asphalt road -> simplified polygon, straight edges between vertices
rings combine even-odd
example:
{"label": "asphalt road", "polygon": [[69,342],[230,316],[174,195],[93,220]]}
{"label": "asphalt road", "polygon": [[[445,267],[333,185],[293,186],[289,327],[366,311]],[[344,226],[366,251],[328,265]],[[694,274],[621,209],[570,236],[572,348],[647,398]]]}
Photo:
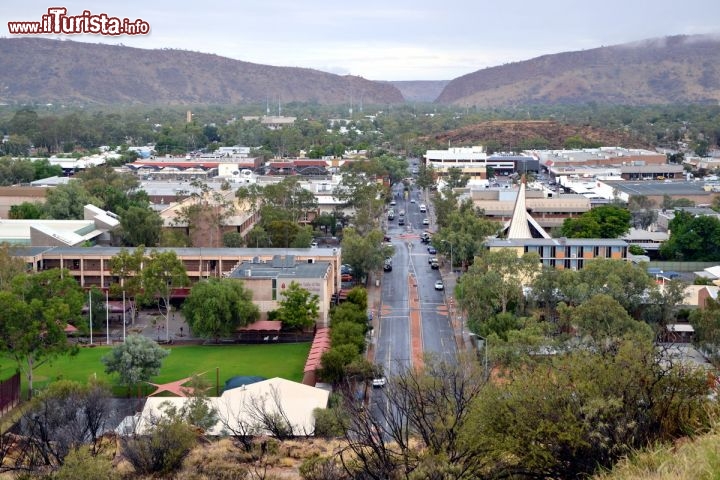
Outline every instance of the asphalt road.
{"label": "asphalt road", "polygon": [[[422,213],[419,207],[424,201],[417,190],[412,191],[407,199],[402,198],[402,186],[394,188],[399,196],[394,207],[396,214],[394,221],[386,221],[386,233],[390,236],[395,252],[392,258],[393,270],[383,274],[381,294],[382,306],[375,339],[375,362],[383,367],[386,376],[390,378],[414,366],[413,361],[410,326],[410,295],[416,291],[419,298],[419,310],[423,353],[441,356],[450,362],[454,359],[457,351],[454,334],[447,314],[446,295],[452,293],[435,290],[435,282],[441,279],[440,271],[431,269],[426,244],[420,242],[420,234],[425,230],[434,230],[432,212]],[[380,419],[384,429],[388,429],[387,416],[396,416],[382,389],[374,389],[370,408],[376,418]],[[404,226],[398,225],[398,214],[403,209],[406,213]],[[425,218],[430,219],[430,225],[422,225]],[[410,286],[417,282],[417,291]]]}
{"label": "asphalt road", "polygon": [[[392,272],[384,272],[382,283],[382,308],[378,331],[375,340],[375,361],[384,367],[387,377],[399,373],[412,365],[412,360],[409,313],[409,279],[412,274],[416,280],[420,303],[421,329],[423,351],[451,360],[455,357],[457,348],[448,316],[445,295],[453,293],[435,290],[435,282],[441,278],[439,270],[431,269],[428,259],[427,245],[420,242],[419,236],[425,230],[434,228],[431,213],[421,213],[419,206],[425,201],[421,199],[419,190],[412,190],[408,199],[402,198],[402,186],[395,187],[395,192],[401,195],[394,208],[396,213],[395,221],[387,221],[387,232],[395,249]],[[398,214],[401,209],[406,212],[404,226],[398,225]],[[427,226],[423,225],[424,218],[429,218],[431,224]]]}

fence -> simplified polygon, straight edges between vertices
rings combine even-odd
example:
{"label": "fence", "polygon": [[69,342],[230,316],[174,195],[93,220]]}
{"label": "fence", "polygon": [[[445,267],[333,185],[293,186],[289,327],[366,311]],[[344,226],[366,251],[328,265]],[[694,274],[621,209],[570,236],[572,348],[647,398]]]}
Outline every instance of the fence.
{"label": "fence", "polygon": [[19,403],[20,397],[20,374],[16,372],[16,374],[0,383],[0,414],[3,415],[13,408]]}

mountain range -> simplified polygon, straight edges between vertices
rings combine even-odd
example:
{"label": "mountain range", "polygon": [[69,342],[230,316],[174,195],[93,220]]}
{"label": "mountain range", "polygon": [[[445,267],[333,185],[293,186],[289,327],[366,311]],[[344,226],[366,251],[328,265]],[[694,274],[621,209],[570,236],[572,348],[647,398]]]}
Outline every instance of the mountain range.
{"label": "mountain range", "polygon": [[11,104],[29,103],[112,104],[223,104],[297,102],[340,105],[359,98],[366,104],[390,104],[410,101],[462,106],[501,107],[535,104],[583,104],[592,102],[631,105],[720,102],[720,39],[709,36],[675,36],[639,42],[543,56],[528,60],[479,70],[449,81],[415,81],[393,82],[373,81],[355,76],[340,76],[308,68],[280,67],[245,62],[210,54],[170,49],[149,50],[123,46],[33,38],[0,38],[0,102]]}
{"label": "mountain range", "polygon": [[448,83],[436,100],[437,103],[486,107],[538,104],[576,104],[592,102],[631,105],[687,103],[718,103],[720,99],[720,40],[710,36],[675,36],[639,42],[543,56],[529,60],[480,70],[457,78]]}
{"label": "mountain range", "polygon": [[123,46],[33,38],[0,38],[0,103],[61,102],[79,104],[216,104],[314,102],[322,104],[346,104],[352,97],[361,98],[368,104],[400,103],[404,100],[399,90],[388,83],[370,81],[356,76],[341,76],[306,68],[278,67],[239,61],[211,54],[169,49],[149,50]]}

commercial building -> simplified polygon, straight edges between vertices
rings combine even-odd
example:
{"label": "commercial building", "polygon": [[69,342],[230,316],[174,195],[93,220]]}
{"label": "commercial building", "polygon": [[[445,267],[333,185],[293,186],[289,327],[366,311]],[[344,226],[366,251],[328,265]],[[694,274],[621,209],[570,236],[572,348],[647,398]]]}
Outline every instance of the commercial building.
{"label": "commercial building", "polygon": [[513,249],[520,256],[526,253],[538,253],[542,264],[559,269],[582,269],[586,261],[601,258],[627,260],[627,242],[617,239],[583,239],[551,238],[531,215],[527,212],[525,194],[525,186],[523,182],[519,190],[511,219],[506,229],[507,234],[506,238],[494,238],[486,241],[486,246],[489,250],[506,249]]}
{"label": "commercial building", "polygon": [[311,293],[318,296],[319,303],[318,326],[328,326],[329,310],[335,290],[332,275],[333,270],[330,262],[311,259],[307,261],[299,261],[292,255],[282,256],[277,254],[269,261],[263,261],[257,258],[237,264],[226,278],[236,279],[243,282],[245,287],[253,293],[253,301],[259,308],[261,315],[261,319],[266,319],[269,312],[277,309],[282,298],[282,294],[294,282]]}
{"label": "commercial building", "polygon": [[[282,292],[282,281],[287,286],[294,279],[302,280],[301,285],[311,286],[315,293],[322,294],[323,316],[318,322],[325,323],[332,297],[341,291],[341,248],[321,248],[297,249],[269,248],[265,249],[241,248],[157,248],[158,251],[174,251],[183,264],[192,283],[208,278],[225,278],[234,275],[234,279],[253,278],[253,272],[263,280],[263,286],[271,295],[272,278],[280,279],[277,286]],[[95,287],[108,288],[118,280],[110,272],[110,260],[122,250],[117,247],[97,247],[87,248],[65,247],[28,247],[13,249],[13,255],[23,258],[31,270],[40,271],[55,268],[65,268],[85,288]],[[173,298],[186,298],[190,288],[177,288],[173,294]],[[270,297],[270,303],[276,301]]]}
{"label": "commercial building", "polygon": [[[545,192],[537,190],[526,190],[526,210],[531,213],[533,218],[544,228],[560,227],[565,219],[575,217],[590,210],[591,202],[586,196],[573,194],[554,195],[547,198]],[[511,219],[519,191],[504,189],[472,189],[469,194],[475,207],[483,210],[485,216],[491,219],[505,222]]]}
{"label": "commercial building", "polygon": [[0,242],[16,245],[49,246],[79,246],[110,243],[112,230],[119,226],[119,219],[116,214],[102,210],[88,203],[84,208],[84,220],[18,219],[0,219]]}
{"label": "commercial building", "polygon": [[601,147],[592,149],[572,150],[535,150],[523,152],[524,154],[533,156],[539,160],[541,166],[546,169],[553,167],[573,167],[606,166],[610,165],[619,166],[667,165],[667,155],[643,149],[629,149],[617,147]]}
{"label": "commercial building", "polygon": [[423,157],[423,161],[427,167],[432,167],[436,174],[442,176],[446,174],[449,168],[460,168],[464,174],[468,175],[472,178],[482,179],[487,178],[487,155],[484,146],[476,146],[472,147],[457,147],[446,150],[427,150]]}

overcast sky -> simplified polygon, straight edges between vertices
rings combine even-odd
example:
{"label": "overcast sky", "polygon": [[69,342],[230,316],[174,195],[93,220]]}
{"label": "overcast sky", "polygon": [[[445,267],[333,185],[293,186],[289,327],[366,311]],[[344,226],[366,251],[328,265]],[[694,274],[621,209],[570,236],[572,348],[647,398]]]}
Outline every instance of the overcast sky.
{"label": "overcast sky", "polygon": [[39,21],[50,6],[65,6],[69,15],[81,15],[83,10],[133,20],[139,18],[150,23],[149,35],[112,37],[96,35],[72,36],[44,35],[48,38],[70,38],[97,43],[117,43],[146,49],[177,48],[215,54],[241,60],[271,65],[308,67],[339,74],[352,74],[375,80],[434,80],[449,79],[487,67],[533,58],[545,54],[586,49],[678,34],[720,34],[720,0],[607,0],[594,2],[585,0],[350,0],[173,1],[161,0],[127,0],[99,8],[99,2],[67,0],[63,2],[28,0],[4,0],[0,6],[0,35],[9,37],[7,21]]}

